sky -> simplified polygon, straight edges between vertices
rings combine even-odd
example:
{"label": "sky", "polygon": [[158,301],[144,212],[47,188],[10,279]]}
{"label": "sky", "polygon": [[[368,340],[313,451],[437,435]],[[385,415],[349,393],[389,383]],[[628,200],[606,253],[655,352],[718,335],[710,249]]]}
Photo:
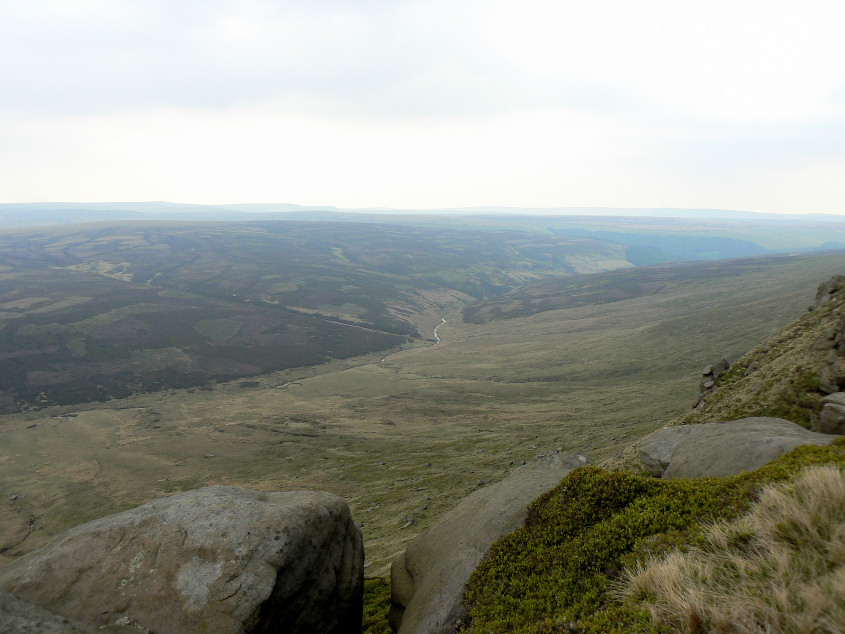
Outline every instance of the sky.
{"label": "sky", "polygon": [[461,1],[417,0],[298,1],[224,0],[0,0],[0,202],[163,200],[207,204],[263,202],[411,209],[478,206],[555,207],[581,206],[725,208],[764,212],[845,214],[845,2],[818,0],[578,0]]}

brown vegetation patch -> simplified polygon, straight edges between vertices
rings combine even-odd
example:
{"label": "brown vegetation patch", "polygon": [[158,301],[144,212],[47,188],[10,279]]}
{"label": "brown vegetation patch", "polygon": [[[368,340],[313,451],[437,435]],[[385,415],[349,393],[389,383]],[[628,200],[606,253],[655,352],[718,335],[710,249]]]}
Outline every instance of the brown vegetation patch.
{"label": "brown vegetation patch", "polygon": [[100,470],[100,463],[96,460],[88,460],[82,462],[73,464],[65,467],[55,466],[49,463],[40,466],[36,468],[36,472],[43,476],[47,475],[64,477],[78,483],[91,483]]}
{"label": "brown vegetation patch", "polygon": [[686,552],[676,551],[659,560],[654,559],[627,571],[621,589],[622,597],[637,599],[651,614],[656,624],[687,632],[841,632],[845,618],[845,473],[836,466],[806,468],[794,483],[767,487],[750,512],[738,520],[714,524],[707,532],[704,545]]}

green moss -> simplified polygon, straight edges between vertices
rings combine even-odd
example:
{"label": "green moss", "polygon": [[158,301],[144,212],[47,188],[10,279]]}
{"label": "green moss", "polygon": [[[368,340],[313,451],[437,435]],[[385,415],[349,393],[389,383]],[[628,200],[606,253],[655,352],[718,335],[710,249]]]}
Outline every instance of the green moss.
{"label": "green moss", "polygon": [[386,577],[370,578],[364,580],[364,607],[362,627],[364,634],[390,634],[391,630],[388,624],[388,613],[390,606],[390,580]]}
{"label": "green moss", "polygon": [[509,631],[530,632],[566,631],[593,632],[655,632],[648,615],[635,606],[618,603],[609,588],[624,566],[676,547],[687,547],[702,538],[702,522],[735,517],[747,509],[757,490],[766,483],[788,479],[805,465],[831,463],[845,464],[845,438],[828,447],[803,446],[754,472],[728,478],[710,478],[690,480],[659,480],[618,472],[608,472],[595,467],[583,467],[572,472],[557,487],[531,504],[525,526],[495,543],[468,583],[467,601],[470,617],[469,631],[498,632]]}

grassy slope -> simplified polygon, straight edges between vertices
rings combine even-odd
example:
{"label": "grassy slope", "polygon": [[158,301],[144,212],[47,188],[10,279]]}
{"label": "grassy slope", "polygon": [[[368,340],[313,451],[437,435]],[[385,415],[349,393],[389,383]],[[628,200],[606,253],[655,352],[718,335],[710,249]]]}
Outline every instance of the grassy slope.
{"label": "grassy slope", "polygon": [[[586,468],[569,475],[556,489],[534,502],[524,528],[497,542],[471,579],[468,595],[472,631],[559,631],[622,632],[655,630],[676,631],[679,623],[656,627],[641,602],[620,602],[612,590],[626,567],[677,547],[684,550],[703,541],[702,523],[734,518],[747,509],[763,485],[793,478],[804,466],[831,463],[845,468],[845,439],[828,448],[802,447],[755,472],[730,478],[664,482],[626,472]],[[816,344],[837,326],[845,304],[845,291],[840,291],[830,302],[795,321],[745,355],[695,410],[672,421],[676,424],[715,421],[755,415],[787,415],[811,427],[817,419],[819,394],[816,376],[828,352]],[[627,466],[634,466],[633,451],[628,452]],[[695,631],[695,624],[683,624]]]}
{"label": "grassy slope", "polygon": [[450,315],[438,331],[443,343],[412,347],[389,356],[374,355],[220,384],[209,390],[171,390],[79,407],[58,407],[0,417],[0,495],[26,495],[0,517],[1,546],[9,555],[30,550],[49,536],[84,521],[176,491],[222,482],[273,489],[325,489],[347,497],[365,534],[368,575],[383,575],[392,557],[411,539],[483,482],[501,480],[515,464],[552,446],[584,452],[596,461],[612,455],[620,445],[655,430],[669,416],[681,414],[696,397],[695,373],[714,356],[734,357],[790,320],[809,300],[808,286],[842,268],[842,255],[773,260],[769,269],[701,280],[670,281],[658,294],[624,301],[540,313],[524,319],[495,320],[479,325],[461,323],[459,315]]}
{"label": "grassy slope", "polygon": [[[783,417],[809,428],[817,427],[820,405],[819,377],[832,348],[831,334],[841,329],[840,321],[845,305],[845,292],[839,291],[832,300],[793,322],[773,336],[751,350],[735,363],[730,371],[718,378],[716,389],[706,395],[697,408],[677,421],[678,425],[751,416],[776,416]],[[836,358],[835,367],[841,367],[841,362]]]}

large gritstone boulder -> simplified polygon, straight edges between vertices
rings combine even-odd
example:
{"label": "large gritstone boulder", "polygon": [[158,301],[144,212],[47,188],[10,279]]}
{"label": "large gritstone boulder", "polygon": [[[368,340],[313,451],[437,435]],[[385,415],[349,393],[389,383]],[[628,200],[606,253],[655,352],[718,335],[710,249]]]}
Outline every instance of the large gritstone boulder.
{"label": "large gritstone boulder", "polygon": [[756,469],[785,453],[803,444],[827,445],[833,441],[835,436],[813,432],[787,420],[768,417],[753,417],[733,421],[697,424],[663,428],[646,437],[639,444],[640,459],[653,476],[667,478],[723,477]]}
{"label": "large gritstone boulder", "polygon": [[494,541],[518,528],[524,520],[529,503],[555,486],[573,469],[586,463],[586,457],[556,452],[552,452],[538,457],[519,468],[501,482],[479,489],[464,499],[433,526],[409,543],[407,549],[394,560],[391,572],[392,593],[391,626],[403,634],[413,633],[454,632],[456,624],[463,614],[463,596],[467,580]]}
{"label": "large gritstone boulder", "polygon": [[245,632],[360,632],[363,584],[363,537],[351,518],[348,506],[341,498],[322,492],[262,492],[232,487],[215,486],[181,493],[73,528],[0,571],[0,589],[65,616],[98,626],[127,624],[159,634],[193,632],[236,633]]}

